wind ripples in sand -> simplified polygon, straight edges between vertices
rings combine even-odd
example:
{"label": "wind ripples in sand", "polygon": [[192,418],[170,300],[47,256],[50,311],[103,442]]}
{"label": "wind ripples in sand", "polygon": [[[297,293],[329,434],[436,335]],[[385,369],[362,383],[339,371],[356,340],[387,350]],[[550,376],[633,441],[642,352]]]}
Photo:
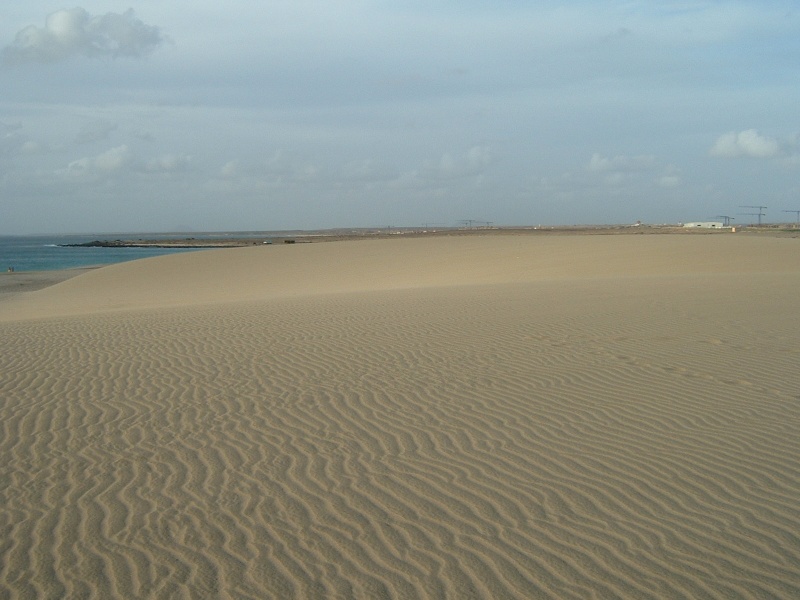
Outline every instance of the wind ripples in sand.
{"label": "wind ripples in sand", "polygon": [[[796,338],[788,337],[779,307],[757,320],[722,321],[701,300],[682,301],[674,288],[694,283],[677,279],[668,283],[675,296],[665,300],[666,283],[621,281],[614,292],[591,281],[368,293],[10,323],[3,325],[2,393],[0,594],[4,597],[205,598],[392,598],[792,598],[800,595],[800,444]],[[743,305],[728,307],[727,320],[748,312]],[[586,296],[609,294],[588,311]],[[727,280],[718,281],[714,292],[725,293]]]}

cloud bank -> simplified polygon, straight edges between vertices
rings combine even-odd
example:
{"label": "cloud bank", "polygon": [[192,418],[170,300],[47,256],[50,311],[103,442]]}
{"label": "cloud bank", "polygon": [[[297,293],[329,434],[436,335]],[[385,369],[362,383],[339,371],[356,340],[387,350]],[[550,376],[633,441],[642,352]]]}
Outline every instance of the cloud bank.
{"label": "cloud bank", "polygon": [[754,128],[739,132],[730,132],[719,137],[709,152],[713,156],[728,158],[748,157],[755,158],[769,158],[777,156],[780,152],[779,143],[775,139],[761,135]]}
{"label": "cloud bank", "polygon": [[2,56],[4,64],[15,65],[30,63],[50,63],[57,62],[79,55],[90,57],[140,57],[148,54],[165,41],[158,27],[148,25],[136,18],[132,8],[121,14],[111,12],[94,17],[81,7],[56,11],[48,16],[44,27],[28,26],[17,33],[14,42],[3,50]]}
{"label": "cloud bank", "polygon": [[93,157],[85,157],[72,162],[68,165],[67,172],[74,174],[82,174],[109,173],[119,171],[129,165],[133,162],[133,155],[127,145],[121,145]]}

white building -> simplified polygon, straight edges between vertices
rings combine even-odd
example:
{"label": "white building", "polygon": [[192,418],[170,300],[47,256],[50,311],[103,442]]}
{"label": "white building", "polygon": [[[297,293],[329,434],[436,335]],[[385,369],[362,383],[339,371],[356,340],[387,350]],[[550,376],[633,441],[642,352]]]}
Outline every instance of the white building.
{"label": "white building", "polygon": [[690,222],[683,225],[684,228],[706,228],[711,229],[718,228],[722,228],[727,227],[721,222]]}

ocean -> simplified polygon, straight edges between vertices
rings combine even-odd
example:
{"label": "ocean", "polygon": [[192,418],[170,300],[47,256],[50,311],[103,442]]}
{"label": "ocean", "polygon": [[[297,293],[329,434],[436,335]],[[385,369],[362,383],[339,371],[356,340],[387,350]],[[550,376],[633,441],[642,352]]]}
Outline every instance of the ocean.
{"label": "ocean", "polygon": [[14,271],[34,271],[59,270],[80,267],[109,264],[180,252],[200,251],[203,249],[128,248],[64,247],[60,244],[72,244],[88,242],[93,240],[136,239],[140,238],[153,239],[160,237],[182,237],[178,234],[160,236],[152,234],[117,234],[112,236],[84,235],[48,236],[0,236],[0,271],[4,272],[13,267]]}

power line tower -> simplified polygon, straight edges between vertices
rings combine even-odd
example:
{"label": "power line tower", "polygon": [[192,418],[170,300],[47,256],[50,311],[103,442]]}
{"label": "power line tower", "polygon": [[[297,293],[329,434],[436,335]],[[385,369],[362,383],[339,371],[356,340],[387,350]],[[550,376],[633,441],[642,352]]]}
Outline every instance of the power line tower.
{"label": "power line tower", "polygon": [[768,208],[767,206],[752,206],[747,205],[743,206],[740,206],[740,208],[748,208],[757,209],[760,211],[757,213],[745,213],[746,215],[753,216],[758,216],[758,225],[761,226],[762,222],[762,217],[765,216],[764,210]]}
{"label": "power line tower", "polygon": [[730,226],[730,221],[736,219],[732,217],[725,215],[718,215],[714,218],[722,218],[723,220],[723,225],[726,227]]}
{"label": "power line tower", "polygon": [[795,213],[796,215],[796,223],[795,221],[796,226],[800,226],[800,210],[784,210],[781,212]]}
{"label": "power line tower", "polygon": [[472,219],[463,219],[458,222],[465,227],[470,229],[482,227],[492,227],[493,223],[492,221],[483,221]]}

